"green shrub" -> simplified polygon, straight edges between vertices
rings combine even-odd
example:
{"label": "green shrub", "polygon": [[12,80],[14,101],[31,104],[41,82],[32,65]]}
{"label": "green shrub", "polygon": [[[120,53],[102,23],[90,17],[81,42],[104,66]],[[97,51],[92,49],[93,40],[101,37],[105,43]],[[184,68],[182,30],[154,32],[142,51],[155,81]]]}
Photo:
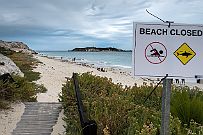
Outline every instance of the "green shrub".
{"label": "green shrub", "polygon": [[39,93],[43,93],[47,91],[47,89],[42,85],[36,84],[32,82],[29,82],[26,78],[17,76],[13,76],[13,77],[15,81],[14,83],[8,83],[10,82],[4,83],[1,80],[0,83],[0,109],[7,109],[9,106],[9,102],[15,102],[19,101],[24,102],[36,102],[36,98],[37,98],[36,94]]}
{"label": "green shrub", "polygon": [[[81,130],[79,121],[79,117],[77,109],[76,99],[74,93],[74,92],[75,91],[68,89],[73,87],[73,85],[73,84],[69,82],[71,81],[69,79],[66,84],[63,85],[62,92],[60,96],[59,94],[60,98],[61,99],[59,99],[63,106],[66,118],[65,116],[64,120],[66,123],[66,135],[81,135]],[[72,85],[71,87],[70,85],[71,85]]]}
{"label": "green shrub", "polygon": [[187,124],[189,127],[191,120],[193,120],[198,123],[203,124],[203,92],[199,91],[199,89],[193,88],[195,89],[190,89],[187,87],[180,87],[182,88],[177,88],[176,87],[175,92],[172,93],[171,104],[171,111],[172,115],[176,116],[177,117],[182,121],[182,125]]}
{"label": "green shrub", "polygon": [[36,93],[46,93],[47,91],[46,87],[42,84],[36,84],[34,83]]}
{"label": "green shrub", "polygon": [[25,78],[30,82],[39,80],[40,78],[40,73],[39,72],[29,71],[24,71]]}
{"label": "green shrub", "polygon": [[36,101],[36,92],[34,83],[28,82],[25,78],[17,76],[13,76],[13,77],[16,82],[12,83],[6,82],[8,83],[5,83],[1,82],[0,90],[5,90],[4,93],[1,94],[1,99],[3,99],[7,101]]}
{"label": "green shrub", "polygon": [[[97,122],[98,128],[98,135],[108,134],[113,135],[160,135],[161,117],[161,93],[162,87],[158,87],[156,91],[152,95],[144,104],[146,98],[154,87],[152,86],[141,86],[127,87],[123,88],[123,86],[119,84],[114,84],[111,79],[109,79],[92,75],[89,73],[85,73],[78,76],[79,83],[82,97],[85,108],[87,115],[89,119],[93,119]],[[62,103],[65,110],[65,120],[67,124],[66,129],[67,135],[72,134],[77,135],[81,134],[81,130],[79,117],[73,84],[73,80],[68,80],[64,85],[60,96],[60,100]],[[184,126],[177,116],[172,115],[170,118],[170,135],[184,135],[189,133],[187,132],[192,132],[201,135],[199,132],[201,128],[198,124],[185,128]],[[201,96],[199,94],[193,93],[193,95]],[[172,95],[176,92],[175,90]],[[173,98],[176,96],[172,96]]]}
{"label": "green shrub", "polygon": [[26,79],[31,82],[40,79],[40,74],[39,72],[35,72],[31,70],[36,67],[38,63],[41,63],[36,59],[32,57],[34,56],[27,54],[18,52],[14,52],[6,56],[13,60],[15,64],[19,67],[22,72],[23,72]]}
{"label": "green shrub", "polygon": [[40,85],[33,82],[34,81],[38,80],[40,78],[40,74],[41,73],[32,71],[33,68],[37,66],[38,63],[40,63],[38,60],[34,59],[32,55],[12,51],[8,49],[2,48],[0,48],[0,53],[1,53],[12,59],[14,62],[20,69],[24,74],[24,77],[15,76],[11,76],[14,78],[15,82],[13,83],[2,83],[4,82],[0,81],[0,109],[7,109],[9,106],[10,102],[22,101],[23,102],[31,102],[36,101],[36,94],[39,93],[43,93],[47,91],[47,89],[43,86],[45,85]]}
{"label": "green shrub", "polygon": [[4,109],[9,109],[10,108],[10,104],[8,102],[1,99],[0,102],[0,111],[2,109],[6,110]]}

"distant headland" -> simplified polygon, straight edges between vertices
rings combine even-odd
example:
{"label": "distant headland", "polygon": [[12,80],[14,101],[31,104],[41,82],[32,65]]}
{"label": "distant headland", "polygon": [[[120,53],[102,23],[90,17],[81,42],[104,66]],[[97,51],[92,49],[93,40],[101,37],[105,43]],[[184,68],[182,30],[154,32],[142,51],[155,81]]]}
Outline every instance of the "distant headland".
{"label": "distant headland", "polygon": [[28,45],[24,44],[26,43],[15,41],[6,41],[0,40],[0,47],[1,49],[5,48],[3,49],[8,49],[12,50],[16,52],[21,52],[29,54],[36,54],[38,53],[28,47]]}
{"label": "distant headland", "polygon": [[108,52],[112,51],[117,52],[131,52],[131,50],[124,50],[111,47],[104,48],[90,47],[87,47],[83,48],[75,48],[72,50],[70,51],[78,52],[76,51],[81,52],[99,52],[103,51]]}

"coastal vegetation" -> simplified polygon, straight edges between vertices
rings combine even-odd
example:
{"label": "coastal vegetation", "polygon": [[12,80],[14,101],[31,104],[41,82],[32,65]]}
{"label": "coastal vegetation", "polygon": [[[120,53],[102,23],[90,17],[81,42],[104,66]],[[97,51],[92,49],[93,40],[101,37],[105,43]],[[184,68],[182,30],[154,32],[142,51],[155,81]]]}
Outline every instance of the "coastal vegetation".
{"label": "coastal vegetation", "polygon": [[[114,84],[111,79],[106,78],[93,75],[90,73],[83,73],[78,76],[79,83],[84,105],[88,115],[89,119],[93,119],[97,122],[98,130],[98,135],[160,135],[161,117],[161,96],[162,86],[159,86],[146,102],[144,102],[146,98],[154,87],[153,85],[148,86],[148,85],[137,86],[136,84],[132,87],[123,86],[120,84]],[[173,86],[172,90],[171,99],[170,131],[170,135],[193,135],[191,134],[202,135],[203,133],[203,93],[196,88],[191,89],[187,87],[177,87]],[[74,89],[73,82],[71,78],[69,78],[62,88],[62,92],[60,96],[60,100],[62,103],[65,111],[64,113],[66,117],[64,119],[67,124],[66,127],[66,135],[80,135],[82,130],[80,126],[80,122],[75,95]]]}
{"label": "coastal vegetation", "polygon": [[40,78],[40,74],[41,73],[32,71],[33,68],[36,67],[39,62],[39,61],[33,58],[31,54],[28,54],[20,52],[16,52],[6,48],[2,47],[0,47],[0,53],[10,58],[20,69],[24,74],[24,77],[17,76],[13,74],[11,75],[14,81],[6,80],[0,80],[0,109],[5,109],[9,108],[9,104],[12,102],[16,102],[21,101],[23,102],[36,101],[36,95],[37,93],[46,92],[46,88],[42,85],[36,84],[34,81],[38,80]]}

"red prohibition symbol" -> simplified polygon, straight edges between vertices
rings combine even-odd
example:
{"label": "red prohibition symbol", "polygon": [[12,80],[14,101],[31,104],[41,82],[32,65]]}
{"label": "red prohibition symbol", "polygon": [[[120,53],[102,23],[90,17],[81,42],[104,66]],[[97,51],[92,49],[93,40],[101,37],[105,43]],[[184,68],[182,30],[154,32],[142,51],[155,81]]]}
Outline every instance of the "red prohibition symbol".
{"label": "red prohibition symbol", "polygon": [[149,62],[153,64],[159,64],[161,63],[166,59],[167,55],[167,50],[166,48],[162,43],[158,42],[153,42],[151,43],[146,47],[145,52],[145,57],[147,60]]}

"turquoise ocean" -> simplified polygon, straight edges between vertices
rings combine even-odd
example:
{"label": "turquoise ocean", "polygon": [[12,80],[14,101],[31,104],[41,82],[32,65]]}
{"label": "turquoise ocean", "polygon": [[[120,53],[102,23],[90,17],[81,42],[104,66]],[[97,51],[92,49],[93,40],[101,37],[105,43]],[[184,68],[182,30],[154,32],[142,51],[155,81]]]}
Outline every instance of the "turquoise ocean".
{"label": "turquoise ocean", "polygon": [[60,59],[62,56],[62,59],[66,60],[70,60],[70,61],[75,58],[75,61],[78,62],[90,64],[95,66],[96,67],[105,67],[122,68],[132,68],[132,52],[80,52],[62,51],[38,51],[40,55],[41,55],[58,58]]}

